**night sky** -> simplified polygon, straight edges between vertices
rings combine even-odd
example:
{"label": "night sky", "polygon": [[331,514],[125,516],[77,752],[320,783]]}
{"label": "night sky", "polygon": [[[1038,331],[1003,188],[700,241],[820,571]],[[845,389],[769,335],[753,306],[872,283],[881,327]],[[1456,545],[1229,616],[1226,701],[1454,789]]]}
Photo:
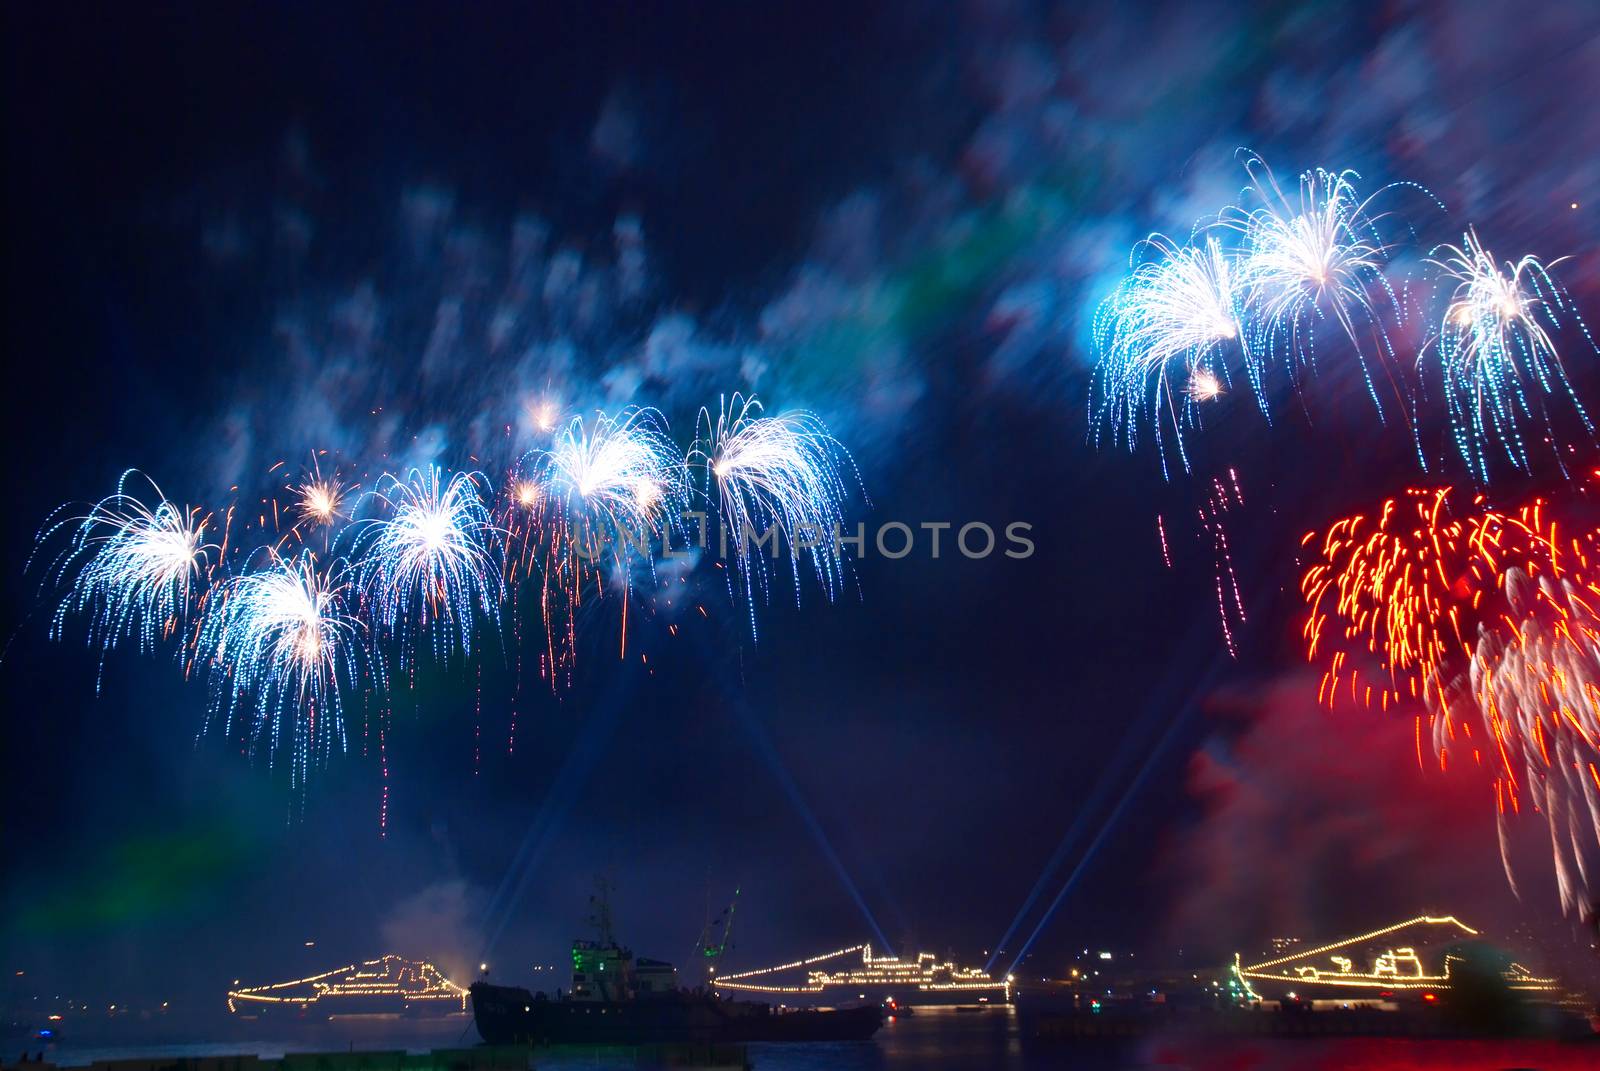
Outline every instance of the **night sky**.
{"label": "night sky", "polygon": [[[6,11],[6,433],[13,495],[5,512],[0,967],[88,997],[171,998],[211,1010],[232,978],[271,981],[390,951],[523,982],[582,934],[595,876],[610,879],[619,935],[639,953],[684,962],[705,916],[741,889],[732,965],[748,968],[870,940],[984,961],[1075,819],[1084,829],[1008,948],[1015,950],[1099,833],[1107,829],[1032,951],[1047,971],[1086,944],[1208,964],[1284,932],[1330,937],[1432,909],[1496,930],[1561,921],[1532,824],[1520,903],[1505,889],[1484,782],[1417,768],[1410,718],[1320,711],[1299,638],[1299,538],[1310,529],[1424,480],[1472,484],[1440,427],[1425,433],[1426,477],[1404,418],[1378,416],[1353,366],[1333,360],[1274,400],[1270,425],[1241,385],[1190,438],[1193,469],[1163,476],[1158,447],[1091,441],[1092,314],[1148,231],[1177,234],[1239,195],[1247,146],[1289,183],[1304,167],[1356,168],[1366,189],[1415,182],[1388,195],[1424,250],[1474,222],[1494,249],[1554,259],[1579,308],[1600,322],[1600,11],[1587,4],[1043,5],[995,3],[478,6],[460,13],[372,5]],[[631,618],[624,662],[616,605],[591,608],[572,685],[552,690],[505,639],[397,689],[383,767],[362,697],[346,702],[351,747],[293,787],[286,764],[204,728],[206,696],[168,650],[111,654],[100,691],[82,626],[47,639],[57,593],[29,552],[53,509],[109,494],[123,469],[141,468],[179,503],[252,506],[321,448],[376,464],[484,465],[521,399],[553,383],[572,407],[657,405],[687,447],[698,407],[740,388],[818,414],[853,453],[863,490],[847,507],[850,521],[1031,523],[1032,558],[866,555],[832,605],[808,581],[797,609],[780,581],[755,641],[716,570],[696,572],[704,616],[679,608]],[[1218,617],[1212,551],[1193,521],[1216,478],[1240,483],[1232,551],[1247,613],[1230,657]],[[1600,403],[1600,358],[1575,335],[1567,370],[1592,413]],[[1496,495],[1564,486],[1549,450],[1528,471],[1496,473]],[[1593,437],[1562,427],[1575,470],[1595,467]],[[531,612],[521,622],[527,651],[542,646]]]}

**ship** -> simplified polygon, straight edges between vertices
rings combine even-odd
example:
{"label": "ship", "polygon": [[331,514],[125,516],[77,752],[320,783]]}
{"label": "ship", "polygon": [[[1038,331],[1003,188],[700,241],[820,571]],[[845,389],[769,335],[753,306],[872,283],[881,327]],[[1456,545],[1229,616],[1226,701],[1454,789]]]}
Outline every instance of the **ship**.
{"label": "ship", "polygon": [[227,996],[229,1011],[244,1018],[288,1014],[296,1018],[385,1017],[432,1018],[464,1014],[468,991],[451,981],[434,964],[386,954],[378,958],[329,970],[304,978],[267,985],[229,990]]}
{"label": "ship", "polygon": [[[1451,969],[1462,963],[1462,949],[1482,939],[1480,931],[1451,916],[1423,915],[1312,948],[1301,948],[1297,939],[1274,939],[1272,957],[1249,965],[1236,953],[1232,974],[1241,988],[1253,999],[1309,1001],[1348,1006],[1352,1002],[1436,1002],[1452,985]],[[1509,962],[1497,971],[1506,990],[1533,999],[1548,998],[1561,990],[1557,979],[1538,976],[1520,963]]]}
{"label": "ship", "polygon": [[612,937],[609,912],[601,899],[597,912],[598,939],[573,942],[571,989],[551,995],[479,980],[470,986],[472,1010],[480,1037],[490,1045],[526,1044],[531,1045],[591,1044],[616,1045],[730,1044],[756,1042],[865,1041],[884,1023],[883,1009],[875,1004],[830,1008],[799,1009],[762,1002],[731,999],[703,988],[688,989],[678,985],[676,968],[667,961],[638,957]]}
{"label": "ship", "polygon": [[711,984],[719,991],[762,993],[797,1001],[835,999],[835,993],[861,1000],[873,999],[895,1009],[924,1005],[952,1004],[964,1007],[1007,1004],[1012,996],[1012,977],[994,977],[982,968],[962,966],[924,951],[907,958],[875,953],[870,944],[861,944],[779,965],[714,976]]}

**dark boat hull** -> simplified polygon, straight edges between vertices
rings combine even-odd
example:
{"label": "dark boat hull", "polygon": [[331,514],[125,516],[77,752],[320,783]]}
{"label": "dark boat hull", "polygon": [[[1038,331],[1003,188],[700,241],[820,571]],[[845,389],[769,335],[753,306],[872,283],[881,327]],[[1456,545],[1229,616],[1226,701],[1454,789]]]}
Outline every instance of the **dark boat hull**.
{"label": "dark boat hull", "polygon": [[480,1036],[489,1044],[593,1044],[644,1045],[688,1042],[709,1043],[866,1040],[883,1024],[882,1010],[871,1006],[832,1010],[778,1011],[765,1004],[731,1001],[684,993],[622,1003],[536,999],[528,990],[517,987],[495,986],[480,982],[471,987],[473,1012]]}

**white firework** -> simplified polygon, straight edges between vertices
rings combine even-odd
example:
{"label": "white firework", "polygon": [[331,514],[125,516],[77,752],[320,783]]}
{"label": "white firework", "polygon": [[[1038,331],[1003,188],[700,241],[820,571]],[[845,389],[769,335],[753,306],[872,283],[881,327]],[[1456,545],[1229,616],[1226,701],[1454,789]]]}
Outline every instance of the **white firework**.
{"label": "white firework", "polygon": [[1310,170],[1300,176],[1297,199],[1287,196],[1258,156],[1245,162],[1254,186],[1246,192],[1262,203],[1250,210],[1234,209],[1223,212],[1223,224],[1242,233],[1241,284],[1244,288],[1251,349],[1266,359],[1278,357],[1293,368],[1316,365],[1316,325],[1331,318],[1352,348],[1368,391],[1381,416],[1383,412],[1367,354],[1374,347],[1378,361],[1394,357],[1380,307],[1398,308],[1384,274],[1387,248],[1378,235],[1376,218],[1370,212],[1373,198],[1362,199],[1354,186],[1360,175],[1353,171]]}
{"label": "white firework", "polygon": [[1435,248],[1429,262],[1455,283],[1435,341],[1459,451],[1481,480],[1489,479],[1488,456],[1490,442],[1497,443],[1512,463],[1527,470],[1530,460],[1521,431],[1522,421],[1544,411],[1543,398],[1561,393],[1569,400],[1587,430],[1594,428],[1568,378],[1550,330],[1559,327],[1563,316],[1571,319],[1594,347],[1586,326],[1549,272],[1549,267],[1532,255],[1500,264],[1469,228],[1461,246],[1443,245]]}
{"label": "white firework", "polygon": [[1256,380],[1248,349],[1243,347],[1242,298],[1235,260],[1211,234],[1198,245],[1178,246],[1165,236],[1155,235],[1145,240],[1136,252],[1147,251],[1156,255],[1139,263],[1097,311],[1095,326],[1101,415],[1116,437],[1124,436],[1133,447],[1140,415],[1148,406],[1154,437],[1162,442],[1163,409],[1182,455],[1184,425],[1194,421],[1193,403],[1212,399],[1222,391],[1217,369],[1226,367],[1221,352],[1224,346],[1237,345],[1248,376]]}
{"label": "white firework", "polygon": [[373,496],[389,514],[366,521],[360,534],[359,582],[372,603],[374,620],[388,633],[400,640],[400,660],[403,667],[415,657],[417,639],[427,633],[435,656],[447,660],[456,649],[469,657],[478,621],[497,627],[503,587],[498,556],[494,552],[498,531],[492,523],[477,473],[457,473],[445,480],[439,468],[413,469],[404,480],[388,474],[381,479]]}
{"label": "white firework", "polygon": [[119,479],[117,492],[96,503],[86,514],[61,520],[40,533],[39,546],[46,546],[56,532],[70,531],[70,543],[53,569],[56,583],[70,583],[69,591],[55,609],[50,634],[58,639],[63,635],[68,614],[81,614],[88,618],[90,643],[101,648],[102,658],[124,640],[131,639],[142,653],[153,650],[159,641],[177,633],[192,608],[216,547],[204,540],[210,518],[197,509],[180,507],[165,498],[154,482],[143,477],[155,494],[157,503],[152,508],[126,490],[136,471],[130,470]]}
{"label": "white firework", "polygon": [[587,421],[575,417],[556,437],[549,449],[533,453],[526,478],[517,486],[528,488],[529,504],[542,508],[551,537],[592,562],[611,546],[613,555],[626,554],[625,545],[644,547],[679,522],[686,500],[687,479],[683,457],[666,433],[659,414],[654,409],[628,408],[613,417],[600,411]]}
{"label": "white firework", "polygon": [[768,593],[768,571],[761,550],[770,545],[769,558],[788,557],[797,604],[800,598],[801,555],[808,555],[819,587],[829,600],[836,598],[843,585],[845,571],[839,532],[849,488],[843,473],[856,474],[849,454],[818,417],[808,411],[791,411],[772,416],[764,415],[759,400],[737,394],[722,400],[714,423],[708,410],[702,410],[701,421],[706,431],[689,456],[703,466],[708,483],[707,494],[717,502],[721,523],[721,544],[734,543],[733,563],[742,580],[754,631],[756,602]]}
{"label": "white firework", "polygon": [[252,738],[265,741],[274,756],[287,735],[292,749],[292,779],[302,782],[313,759],[324,757],[335,746],[342,750],[346,743],[340,695],[341,681],[352,686],[357,678],[362,626],[349,607],[349,583],[342,560],[322,570],[309,550],[290,560],[269,552],[267,566],[223,582],[213,595],[199,633],[199,661],[215,674],[213,713],[225,715],[225,731],[231,732],[234,714],[241,704],[253,707]]}

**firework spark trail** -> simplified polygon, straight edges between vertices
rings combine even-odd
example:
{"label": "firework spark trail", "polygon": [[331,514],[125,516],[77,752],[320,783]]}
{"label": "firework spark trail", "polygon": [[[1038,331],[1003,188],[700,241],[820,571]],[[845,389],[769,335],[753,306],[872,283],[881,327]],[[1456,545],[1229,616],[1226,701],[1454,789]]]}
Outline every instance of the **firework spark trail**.
{"label": "firework spark trail", "polygon": [[[37,548],[47,547],[57,533],[70,532],[69,544],[52,569],[53,584],[71,586],[53,614],[49,635],[56,640],[63,636],[69,614],[83,615],[89,622],[89,643],[101,649],[100,674],[106,657],[121,641],[131,639],[143,654],[153,650],[160,640],[177,634],[195,602],[201,579],[211,571],[213,555],[222,549],[204,541],[210,516],[197,508],[182,508],[167,500],[155,483],[130,468],[118,481],[117,492],[99,501],[84,515],[66,518],[48,526],[38,535]],[[128,492],[129,481],[136,475],[148,482],[157,499],[153,508]]]}
{"label": "firework spark trail", "polygon": [[[1195,423],[1195,407],[1222,393],[1220,377],[1228,374],[1219,352],[1225,343],[1241,343],[1241,297],[1235,264],[1214,237],[1207,237],[1201,246],[1179,246],[1163,235],[1152,235],[1135,248],[1135,261],[1148,254],[1097,310],[1094,325],[1101,415],[1095,426],[1108,425],[1114,441],[1124,438],[1130,448],[1136,446],[1139,415],[1148,407],[1157,444],[1163,441],[1161,412],[1165,410],[1184,468],[1190,467],[1183,441],[1183,427]],[[1253,362],[1245,351],[1243,363],[1259,394],[1260,385]],[[1173,390],[1174,366],[1181,363],[1181,388]]]}
{"label": "firework spark trail", "polygon": [[1491,438],[1504,452],[1511,463],[1526,471],[1530,461],[1520,427],[1521,419],[1534,416],[1531,395],[1536,388],[1541,411],[1543,397],[1559,392],[1569,398],[1586,430],[1592,435],[1594,426],[1569,382],[1550,330],[1560,328],[1563,316],[1574,322],[1596,353],[1600,353],[1584,322],[1549,272],[1549,267],[1531,255],[1501,265],[1469,228],[1461,245],[1436,246],[1428,262],[1456,282],[1434,341],[1441,368],[1454,435],[1460,453],[1479,480],[1487,482]]}
{"label": "firework spark trail", "polygon": [[523,634],[522,615],[519,603],[524,581],[534,576],[540,565],[543,528],[540,522],[540,508],[543,491],[537,482],[524,476],[514,467],[508,474],[495,512],[495,522],[501,533],[502,569],[508,606],[505,614],[510,622],[515,646],[518,651],[519,675]]}
{"label": "firework spark trail", "polygon": [[787,553],[797,607],[801,599],[801,553],[808,552],[818,585],[830,601],[836,598],[844,585],[845,565],[837,533],[843,524],[843,507],[849,491],[844,474],[846,470],[859,481],[852,458],[819,418],[803,410],[766,416],[758,399],[737,394],[722,399],[714,425],[709,410],[702,410],[699,422],[705,428],[689,457],[703,466],[707,482],[706,495],[717,503],[724,541],[731,536],[737,543],[732,565],[739,575],[753,636],[757,633],[756,606],[770,595],[770,576],[758,542],[768,531],[775,533],[771,556]]}
{"label": "firework spark trail", "polygon": [[479,621],[498,627],[503,586],[499,560],[493,549],[498,536],[479,488],[479,473],[457,473],[446,480],[438,467],[411,470],[405,479],[386,474],[371,495],[390,515],[365,519],[358,534],[360,586],[370,599],[374,622],[399,642],[400,667],[408,667],[416,657],[416,642],[428,632],[434,657],[447,661],[458,648],[463,656],[471,657],[473,638]]}
{"label": "firework spark trail", "polygon": [[276,754],[286,735],[291,748],[291,782],[304,784],[311,762],[324,759],[335,746],[342,751],[347,744],[340,694],[340,678],[353,687],[357,681],[364,628],[350,610],[348,571],[341,559],[319,568],[315,555],[308,550],[288,559],[269,551],[266,567],[222,582],[210,600],[199,633],[199,662],[215,674],[212,715],[224,718],[224,731],[230,734],[240,705],[253,705],[252,739],[266,739],[270,755]]}
{"label": "firework spark trail", "polygon": [[[1592,909],[1593,863],[1600,854],[1600,640],[1600,586],[1572,572],[1558,578],[1548,573],[1536,580],[1518,567],[1507,571],[1504,587],[1509,614],[1502,623],[1482,625],[1470,663],[1471,686],[1501,761],[1496,784],[1503,844],[1506,807],[1519,811],[1520,795],[1526,792],[1546,818],[1563,911],[1580,914]],[[1516,884],[1508,863],[1506,876]],[[1585,547],[1572,548],[1581,557]]]}
{"label": "firework spark trail", "polygon": [[1238,659],[1234,621],[1241,625],[1245,623],[1247,617],[1224,521],[1231,511],[1245,504],[1236,471],[1230,468],[1228,482],[1213,476],[1211,493],[1197,511],[1200,532],[1210,541],[1213,553],[1213,571],[1215,592],[1223,637],[1230,656]]}
{"label": "firework spark trail", "polygon": [[[1541,553],[1537,534],[1519,519],[1488,509],[1481,494],[1472,501],[1468,520],[1452,517],[1450,488],[1409,489],[1403,499],[1387,499],[1374,518],[1361,513],[1333,523],[1321,540],[1319,557],[1302,576],[1301,593],[1310,610],[1303,629],[1309,659],[1326,667],[1319,686],[1319,701],[1332,704],[1348,684],[1349,698],[1369,705],[1376,696],[1381,710],[1405,701],[1439,704],[1448,713],[1451,656],[1465,654],[1470,633],[1467,616],[1480,612],[1484,591],[1494,589],[1497,565],[1503,555]],[[1362,685],[1359,659],[1368,656],[1379,665],[1379,674]],[[1315,532],[1303,537],[1302,546],[1315,544]]]}
{"label": "firework spark trail", "polygon": [[[507,475],[495,514],[495,522],[501,533],[502,571],[508,603],[505,615],[511,626],[518,664],[517,683],[520,692],[523,627],[520,600],[525,582],[538,572],[543,545],[539,509],[543,492],[535,481],[520,474],[516,466]],[[514,737],[515,712],[513,708],[513,733]]]}
{"label": "firework spark trail", "polygon": [[[1330,705],[1347,697],[1370,706],[1376,693],[1380,709],[1411,706],[1418,721],[1420,759],[1422,717],[1428,718],[1439,768],[1448,769],[1451,752],[1465,752],[1491,776],[1503,862],[1513,889],[1506,815],[1520,813],[1524,800],[1545,818],[1563,911],[1589,914],[1592,865],[1600,846],[1600,580],[1594,568],[1600,528],[1564,535],[1545,502],[1538,499],[1512,514],[1490,509],[1480,495],[1457,517],[1451,514],[1449,488],[1409,491],[1405,502],[1386,501],[1373,524],[1362,514],[1335,522],[1322,539],[1319,558],[1302,578],[1302,593],[1310,609],[1303,629],[1309,658],[1325,666],[1318,699]],[[1361,661],[1375,665],[1376,675],[1363,686]],[[1476,710],[1478,730],[1464,714]]]}

